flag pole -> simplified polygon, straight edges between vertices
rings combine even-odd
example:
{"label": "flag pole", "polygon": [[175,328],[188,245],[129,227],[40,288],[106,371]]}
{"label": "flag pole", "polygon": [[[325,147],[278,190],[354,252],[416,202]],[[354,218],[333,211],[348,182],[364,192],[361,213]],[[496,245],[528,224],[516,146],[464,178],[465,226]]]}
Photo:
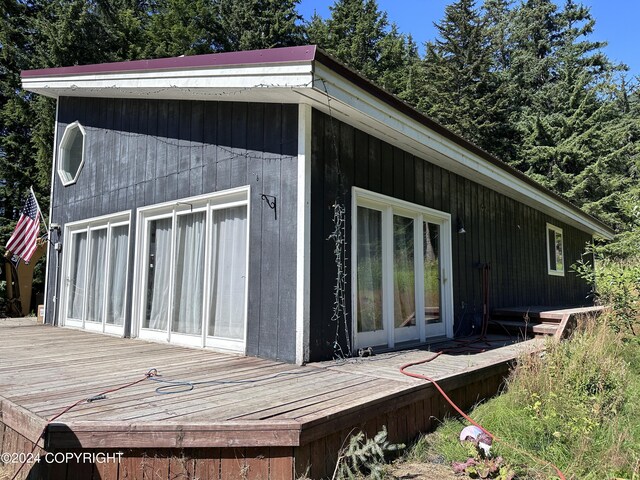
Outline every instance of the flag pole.
{"label": "flag pole", "polygon": [[44,216],[41,210],[34,191],[32,186],[30,186],[31,195],[32,194],[36,204],[42,222],[45,227],[46,233],[48,236],[50,229],[45,222]]}

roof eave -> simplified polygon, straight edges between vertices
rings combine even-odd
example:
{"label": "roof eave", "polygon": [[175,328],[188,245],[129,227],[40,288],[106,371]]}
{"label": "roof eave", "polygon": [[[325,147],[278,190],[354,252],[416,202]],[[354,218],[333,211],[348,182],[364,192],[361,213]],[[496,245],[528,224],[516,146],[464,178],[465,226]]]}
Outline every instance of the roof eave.
{"label": "roof eave", "polygon": [[[325,86],[319,86],[322,79],[316,73],[315,63],[322,65],[386,106],[398,112],[404,117],[471,154],[476,162],[485,162],[488,167],[512,177],[535,196],[539,194],[556,205],[555,210],[567,209],[573,218],[591,233],[610,240],[615,232],[598,219],[586,213],[561,196],[547,189],[522,173],[419,112],[397,97],[372,83],[315,46],[286,48],[182,57],[24,71],[22,75],[23,87],[27,90],[55,98],[62,96],[92,96],[134,98],[172,98],[211,99],[233,95],[244,101],[303,102],[310,102],[309,98],[297,94],[310,89],[325,96]],[[318,96],[315,100],[317,106],[324,106]]]}

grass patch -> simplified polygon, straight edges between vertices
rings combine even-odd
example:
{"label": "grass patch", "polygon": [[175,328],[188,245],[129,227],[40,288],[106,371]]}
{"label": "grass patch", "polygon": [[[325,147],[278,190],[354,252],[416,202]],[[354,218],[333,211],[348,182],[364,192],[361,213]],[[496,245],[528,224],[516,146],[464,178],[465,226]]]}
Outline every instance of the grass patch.
{"label": "grass patch", "polygon": [[[570,341],[559,343],[549,341],[545,354],[523,357],[507,382],[506,392],[473,410],[471,416],[504,441],[494,443],[493,454],[502,456],[518,478],[554,478],[554,471],[543,463],[534,461],[529,454],[557,465],[568,478],[591,479],[623,478],[640,479],[640,341],[637,337],[613,329],[605,322],[588,321]],[[463,423],[456,419],[447,419],[434,434],[421,437],[405,456],[407,461],[463,462],[473,454],[469,444],[462,445],[457,439]]]}

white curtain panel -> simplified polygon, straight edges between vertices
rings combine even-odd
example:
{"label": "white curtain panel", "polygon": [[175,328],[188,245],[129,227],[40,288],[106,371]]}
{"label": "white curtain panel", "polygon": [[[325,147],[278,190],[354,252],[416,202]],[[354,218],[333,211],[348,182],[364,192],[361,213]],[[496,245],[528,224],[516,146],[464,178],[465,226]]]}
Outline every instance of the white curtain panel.
{"label": "white curtain panel", "polygon": [[381,212],[363,207],[358,207],[357,212],[357,304],[358,315],[357,322],[359,332],[368,332],[382,329],[382,245]]}
{"label": "white curtain panel", "polygon": [[201,334],[203,321],[203,301],[205,258],[205,230],[206,212],[199,212],[191,214],[180,215],[177,220],[177,240],[175,284],[172,331],[187,334]]}
{"label": "white curtain panel", "polygon": [[68,279],[68,293],[67,316],[74,319],[82,319],[84,299],[85,295],[85,269],[86,259],[87,237],[86,231],[72,235],[72,244],[70,273]]}
{"label": "white curtain panel", "polygon": [[110,263],[108,281],[107,317],[106,324],[123,325],[124,321],[126,290],[126,285],[128,266],[128,225],[124,225],[112,228],[111,233],[110,256]]}
{"label": "white curtain panel", "polygon": [[104,295],[106,264],[107,228],[103,229],[90,231],[90,252],[89,275],[89,281],[87,287],[88,302],[87,309],[87,320],[94,322],[102,322],[103,319]]}
{"label": "white curtain panel", "polygon": [[167,327],[170,286],[171,246],[172,224],[172,218],[149,221],[149,226],[152,239],[149,246],[148,265],[147,300],[147,314],[143,327],[160,330],[165,330]]}
{"label": "white curtain panel", "polygon": [[246,205],[212,212],[212,258],[213,262],[210,321],[208,334],[211,336],[244,340],[244,323],[246,276],[247,218]]}

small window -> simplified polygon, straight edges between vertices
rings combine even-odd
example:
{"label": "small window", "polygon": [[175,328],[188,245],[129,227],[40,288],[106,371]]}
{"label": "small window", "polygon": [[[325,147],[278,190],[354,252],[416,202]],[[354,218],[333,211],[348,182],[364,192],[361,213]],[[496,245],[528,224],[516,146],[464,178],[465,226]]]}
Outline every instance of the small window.
{"label": "small window", "polygon": [[58,173],[64,186],[75,183],[84,163],[84,150],[85,128],[77,121],[68,125],[65,130],[60,143],[59,154],[59,162]]}
{"label": "small window", "polygon": [[547,237],[548,271],[550,275],[564,276],[564,263],[563,240],[563,233],[562,229],[553,225],[547,223],[547,229],[546,227]]}

